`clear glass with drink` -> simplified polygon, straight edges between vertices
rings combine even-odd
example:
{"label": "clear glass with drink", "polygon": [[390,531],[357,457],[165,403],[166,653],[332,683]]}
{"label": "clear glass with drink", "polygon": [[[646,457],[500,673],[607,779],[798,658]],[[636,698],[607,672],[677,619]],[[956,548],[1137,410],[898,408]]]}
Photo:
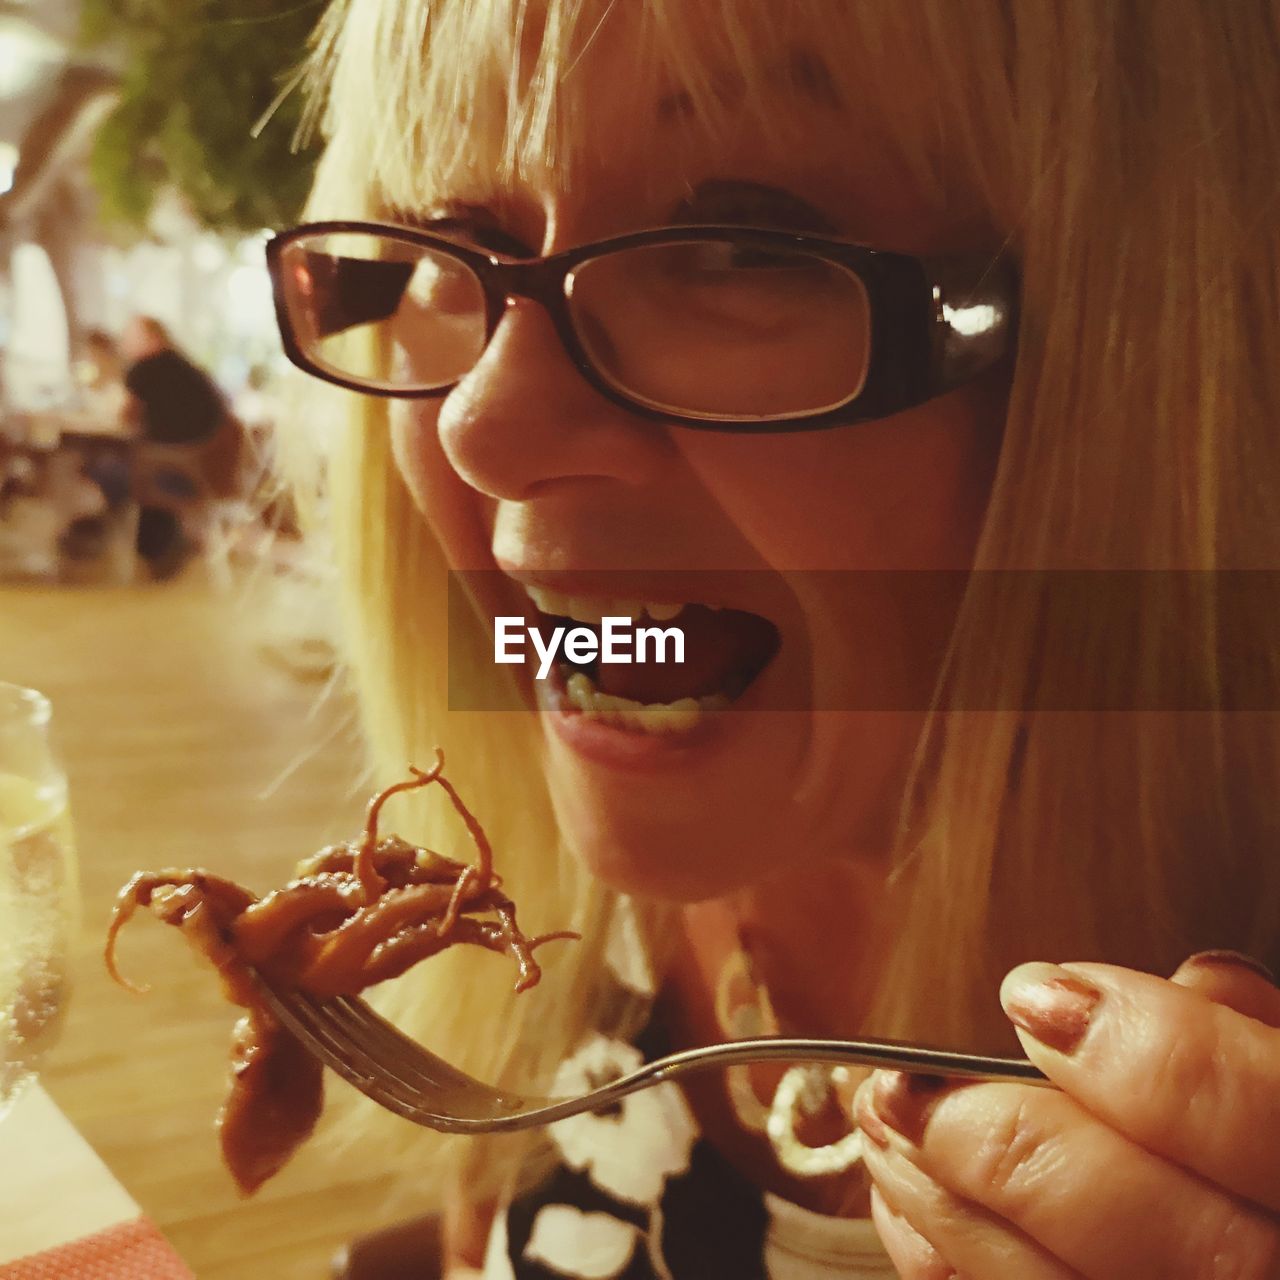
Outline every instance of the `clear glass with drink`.
{"label": "clear glass with drink", "polygon": [[65,774],[50,741],[51,708],[48,699],[35,691],[0,682],[0,1116],[4,1115],[25,1085],[34,1077],[37,1062],[55,1038],[66,997],[69,958],[77,903],[77,880]]}

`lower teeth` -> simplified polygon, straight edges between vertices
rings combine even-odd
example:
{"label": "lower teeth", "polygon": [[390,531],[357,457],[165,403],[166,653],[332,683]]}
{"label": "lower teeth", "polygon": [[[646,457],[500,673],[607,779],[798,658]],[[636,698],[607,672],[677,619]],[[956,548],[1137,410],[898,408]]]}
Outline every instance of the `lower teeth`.
{"label": "lower teeth", "polygon": [[655,734],[687,732],[698,724],[705,713],[722,710],[731,704],[723,693],[698,698],[686,697],[670,703],[648,704],[600,692],[586,674],[578,672],[569,677],[565,685],[566,701],[585,716],[608,723]]}

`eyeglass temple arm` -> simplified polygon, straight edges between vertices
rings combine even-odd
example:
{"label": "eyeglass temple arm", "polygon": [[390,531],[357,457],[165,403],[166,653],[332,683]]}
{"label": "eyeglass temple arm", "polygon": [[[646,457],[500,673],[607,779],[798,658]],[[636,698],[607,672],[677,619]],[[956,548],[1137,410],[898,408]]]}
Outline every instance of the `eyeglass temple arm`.
{"label": "eyeglass temple arm", "polygon": [[1005,259],[964,259],[942,258],[927,260],[932,287],[932,384],[938,392],[956,387],[994,365],[1012,349],[1016,328],[1017,275],[1012,264]]}

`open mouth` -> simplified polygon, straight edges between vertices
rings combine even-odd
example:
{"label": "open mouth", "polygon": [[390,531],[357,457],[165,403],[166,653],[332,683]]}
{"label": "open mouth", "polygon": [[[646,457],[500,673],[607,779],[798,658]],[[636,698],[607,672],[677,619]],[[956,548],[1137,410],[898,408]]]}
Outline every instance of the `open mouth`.
{"label": "open mouth", "polygon": [[[563,713],[581,715],[622,729],[656,735],[686,733],[697,727],[707,716],[731,707],[763,672],[780,648],[779,629],[763,615],[696,602],[653,602],[570,596],[541,587],[525,586],[537,612],[533,624],[547,642],[558,628],[585,628],[596,635],[595,654],[603,653],[603,619],[628,619],[639,660],[609,661],[600,656],[576,662],[561,651],[545,685],[550,687],[543,699]],[[675,632],[683,639],[683,661],[675,661]],[[642,632],[649,632],[649,646],[641,656]]]}

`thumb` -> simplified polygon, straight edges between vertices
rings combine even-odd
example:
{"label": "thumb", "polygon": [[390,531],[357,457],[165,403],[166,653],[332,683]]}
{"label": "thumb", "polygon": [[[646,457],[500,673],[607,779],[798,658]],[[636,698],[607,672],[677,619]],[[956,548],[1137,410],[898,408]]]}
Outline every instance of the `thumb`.
{"label": "thumb", "polygon": [[1269,970],[1257,960],[1238,952],[1217,950],[1197,953],[1184,961],[1170,981],[1194,991],[1210,1000],[1271,1027],[1280,1028],[1280,990]]}

